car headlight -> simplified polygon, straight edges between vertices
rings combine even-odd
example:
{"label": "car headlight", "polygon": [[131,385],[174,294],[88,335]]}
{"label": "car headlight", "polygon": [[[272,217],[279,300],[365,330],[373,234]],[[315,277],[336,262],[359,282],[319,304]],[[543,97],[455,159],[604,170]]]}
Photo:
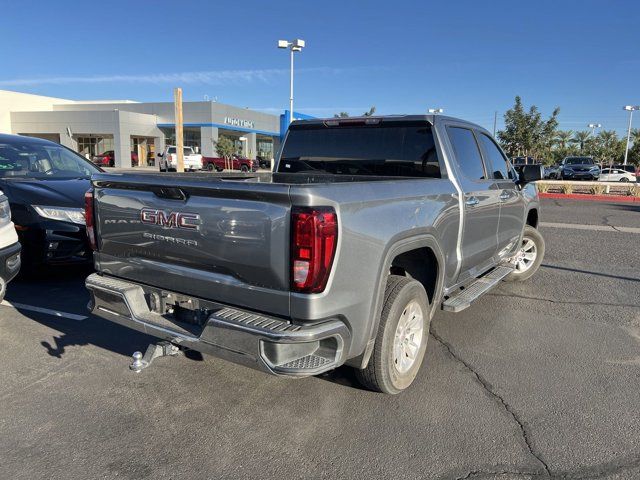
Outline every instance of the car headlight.
{"label": "car headlight", "polygon": [[590,170],[592,172],[597,172],[599,171],[599,167],[595,166],[593,167],[591,167]]}
{"label": "car headlight", "polygon": [[11,212],[9,204],[7,198],[3,196],[2,192],[0,190],[0,227],[3,227],[11,222]]}
{"label": "car headlight", "polygon": [[32,206],[41,217],[53,220],[68,222],[84,225],[85,221],[84,210],[80,208],[58,207],[44,206]]}

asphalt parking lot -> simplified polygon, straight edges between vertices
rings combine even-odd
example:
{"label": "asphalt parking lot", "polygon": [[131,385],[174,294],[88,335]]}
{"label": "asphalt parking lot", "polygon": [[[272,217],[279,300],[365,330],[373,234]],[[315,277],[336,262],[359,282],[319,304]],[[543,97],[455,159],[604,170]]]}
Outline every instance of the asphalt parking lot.
{"label": "asphalt parking lot", "polygon": [[[45,273],[40,280],[18,280],[9,287],[7,303],[0,308],[0,477],[24,479],[47,478],[83,479],[92,478],[501,478],[579,478],[630,479],[640,476],[640,205],[544,200],[541,230],[547,241],[546,257],[538,274],[522,284],[504,284],[462,314],[438,313],[433,322],[426,362],[413,388],[399,396],[387,396],[361,390],[346,367],[325,376],[294,380],[273,377],[213,358],[162,358],[138,375],[128,370],[131,352],[144,349],[153,339],[86,314],[88,295],[82,286],[86,271],[63,269]],[[38,308],[53,309],[63,313],[40,312]]]}

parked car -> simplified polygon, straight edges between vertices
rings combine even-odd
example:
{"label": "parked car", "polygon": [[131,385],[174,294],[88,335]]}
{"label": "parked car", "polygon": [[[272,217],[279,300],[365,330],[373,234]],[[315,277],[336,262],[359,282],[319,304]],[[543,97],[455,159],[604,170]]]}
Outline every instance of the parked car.
{"label": "parked car", "polygon": [[271,159],[267,157],[259,156],[256,157],[257,162],[258,160],[259,168],[266,169],[270,169],[271,167]]}
{"label": "parked car", "polygon": [[597,180],[600,174],[600,168],[596,163],[592,157],[574,156],[570,156],[563,159],[559,167],[560,171],[560,178],[564,180],[578,180],[582,179],[589,180]]}
{"label": "parked car", "polygon": [[3,300],[6,292],[7,284],[16,276],[19,271],[21,263],[20,253],[21,249],[17,234],[11,219],[11,212],[8,199],[1,190],[0,193],[0,302]]}
{"label": "parked car", "polygon": [[[159,168],[160,172],[176,171],[177,165],[177,147],[173,146],[167,146],[163,153],[158,154],[159,160]],[[182,147],[184,148],[183,152],[184,166],[185,171],[195,171],[203,169],[202,155],[195,153],[193,147]]]}
{"label": "parked car", "polygon": [[623,165],[625,164],[615,164],[610,167],[612,168],[622,170],[628,172],[632,174],[636,177],[640,177],[640,167],[637,167],[631,164]]}
{"label": "parked car", "polygon": [[[111,151],[105,151],[104,153],[96,155],[92,158],[92,162],[96,165],[100,167],[115,167],[115,155],[114,151],[110,150]],[[138,154],[135,152],[131,152],[131,164],[134,168],[138,166],[139,162]]]}
{"label": "parked car", "polygon": [[636,182],[637,178],[635,174],[621,169],[615,168],[604,168],[601,172],[599,179],[600,181],[615,182]]}
{"label": "parked car", "polygon": [[[540,167],[526,164],[518,177],[490,133],[477,125],[449,117],[418,115],[293,121],[270,181],[258,178],[212,179],[206,182],[188,175],[163,176],[95,175],[87,209],[97,271],[85,281],[91,295],[90,310],[98,316],[197,351],[208,353],[273,374],[298,377],[316,375],[344,364],[354,367],[361,382],[370,389],[397,394],[413,383],[425,355],[431,319],[438,308],[458,313],[504,280],[525,280],[536,272],[544,256],[545,242],[537,229],[540,207],[534,182],[540,179]],[[157,355],[178,347],[150,346],[145,357],[137,351],[131,368],[141,370]]]}
{"label": "parked car", "polygon": [[544,178],[547,179],[556,179],[559,177],[560,169],[559,165],[551,165],[546,167],[545,166],[544,174]]}
{"label": "parked car", "polygon": [[220,172],[231,167],[232,170],[238,170],[244,172],[256,172],[259,166],[259,161],[233,155],[231,159],[227,159],[218,157],[202,157],[203,168],[212,171],[216,171]]}
{"label": "parked car", "polygon": [[53,142],[37,138],[0,134],[0,188],[9,200],[14,222],[22,248],[23,269],[32,270],[43,264],[91,263],[92,257],[86,234],[84,215],[84,194],[90,187],[89,177],[102,171],[76,152]]}

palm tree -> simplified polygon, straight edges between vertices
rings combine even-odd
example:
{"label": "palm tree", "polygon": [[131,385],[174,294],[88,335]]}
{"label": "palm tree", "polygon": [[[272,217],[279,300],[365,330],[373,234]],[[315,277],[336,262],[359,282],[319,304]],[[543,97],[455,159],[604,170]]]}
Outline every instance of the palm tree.
{"label": "palm tree", "polygon": [[631,132],[630,139],[634,146],[636,145],[640,145],[640,129],[635,128],[637,129],[632,129]]}
{"label": "palm tree", "polygon": [[575,132],[574,136],[570,141],[575,144],[579,146],[580,151],[583,151],[586,142],[589,138],[591,136],[591,132],[587,131],[578,131],[576,132]]}
{"label": "palm tree", "polygon": [[567,145],[571,140],[573,136],[573,130],[567,130],[565,131],[561,130],[556,133],[554,140],[557,146],[562,149],[565,149]]}

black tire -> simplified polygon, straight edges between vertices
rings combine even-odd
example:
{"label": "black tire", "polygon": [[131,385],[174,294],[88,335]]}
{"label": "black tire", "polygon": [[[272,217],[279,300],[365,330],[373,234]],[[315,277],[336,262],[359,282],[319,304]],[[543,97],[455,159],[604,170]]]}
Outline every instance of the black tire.
{"label": "black tire", "polygon": [[629,179],[625,177],[624,177],[619,180],[619,181],[624,183],[629,182]]}
{"label": "black tire", "polygon": [[223,170],[223,168],[217,167],[215,168],[216,172],[222,172]]}
{"label": "black tire", "polygon": [[[429,333],[430,313],[428,298],[424,288],[418,281],[403,276],[389,275],[384,295],[384,300],[378,332],[371,357],[366,368],[356,370],[356,376],[361,384],[371,390],[391,394],[398,394],[410,386],[416,377],[424,358]],[[406,372],[401,373],[396,366],[394,359],[394,341],[400,317],[413,300],[417,302],[422,311],[423,319],[423,327],[421,341],[414,362]]]}
{"label": "black tire", "polygon": [[545,252],[545,243],[544,239],[537,229],[531,226],[526,225],[524,230],[522,244],[523,248],[529,239],[535,244],[535,258],[525,270],[522,271],[517,268],[505,278],[505,281],[513,282],[516,281],[523,281],[528,279],[535,274],[543,260]]}
{"label": "black tire", "polygon": [[241,172],[245,172],[245,173],[249,171],[249,169],[247,165],[241,165],[241,169],[240,167]]}
{"label": "black tire", "polygon": [[208,164],[207,165],[207,170],[211,172],[214,172],[212,171],[216,170],[215,164],[211,163],[210,163]]}
{"label": "black tire", "polygon": [[162,164],[160,164],[159,167],[159,171],[162,172],[166,172],[167,170],[165,167],[164,169]]}

